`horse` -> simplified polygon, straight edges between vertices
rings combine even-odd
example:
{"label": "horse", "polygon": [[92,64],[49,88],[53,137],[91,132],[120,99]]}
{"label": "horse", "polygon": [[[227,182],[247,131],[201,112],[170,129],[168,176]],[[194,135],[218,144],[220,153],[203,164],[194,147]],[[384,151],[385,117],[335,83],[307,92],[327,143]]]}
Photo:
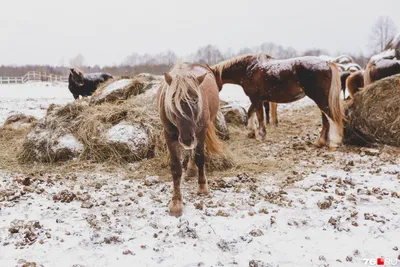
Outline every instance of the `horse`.
{"label": "horse", "polygon": [[343,91],[343,95],[344,99],[346,99],[345,95],[346,85],[346,81],[351,74],[350,72],[342,72],[340,77],[341,81],[341,90]]}
{"label": "horse", "polygon": [[80,70],[76,68],[71,68],[70,71],[69,77],[68,79],[69,83],[68,87],[73,96],[75,100],[79,98],[79,96],[85,97],[86,96],[91,96],[100,84],[108,80],[113,78],[113,76],[107,73],[97,73],[85,74]]}
{"label": "horse", "polygon": [[[265,124],[263,120],[263,101],[267,101],[277,103],[287,103],[299,100],[306,95],[312,99],[321,110],[322,116],[323,127],[319,138],[316,142],[316,146],[321,147],[327,144],[329,137],[329,147],[331,151],[335,150],[342,142],[343,132],[343,121],[345,117],[340,101],[340,92],[341,88],[339,71],[336,64],[317,57],[301,57],[283,60],[275,59],[265,54],[250,54],[228,60],[212,66],[220,91],[224,83],[231,83],[240,85],[243,89],[246,95],[250,98],[251,104],[248,112],[249,120],[249,127],[255,132],[248,135],[251,137],[255,136],[258,139],[264,140],[266,135]],[[256,129],[253,116],[255,112],[259,122],[258,132]]]}
{"label": "horse", "polygon": [[364,70],[360,70],[353,73],[347,78],[346,82],[346,86],[350,95],[350,98],[354,98],[354,94],[358,92],[362,88],[364,87],[364,80],[363,78]]}
{"label": "horse", "polygon": [[368,63],[364,73],[364,86],[366,86],[378,80],[400,73],[400,60],[382,58],[377,60],[372,60]]}
{"label": "horse", "polygon": [[164,135],[170,155],[171,168],[171,172],[173,180],[173,194],[169,206],[170,215],[178,217],[182,215],[183,209],[182,197],[180,189],[180,185],[182,176],[181,147],[186,150],[190,150],[190,156],[186,173],[188,177],[194,176],[198,173],[198,194],[208,194],[208,184],[204,169],[205,159],[205,146],[208,152],[214,154],[223,154],[223,145],[216,135],[216,131],[213,122],[217,114],[219,107],[219,89],[213,73],[210,68],[204,65],[178,62],[169,73],[164,73],[164,79],[158,91],[157,98],[160,118],[162,122],[164,130]]}

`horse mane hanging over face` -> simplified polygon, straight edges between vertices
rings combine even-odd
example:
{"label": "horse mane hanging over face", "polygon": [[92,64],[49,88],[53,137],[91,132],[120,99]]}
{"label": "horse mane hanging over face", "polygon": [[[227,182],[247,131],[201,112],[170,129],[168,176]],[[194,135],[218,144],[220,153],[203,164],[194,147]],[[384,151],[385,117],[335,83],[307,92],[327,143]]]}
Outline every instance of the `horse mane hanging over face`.
{"label": "horse mane hanging over face", "polygon": [[173,67],[170,73],[164,73],[166,84],[160,89],[162,90],[161,94],[164,100],[164,108],[166,116],[170,122],[176,125],[176,120],[180,118],[192,121],[196,124],[199,122],[203,107],[203,103],[202,94],[199,86],[208,73],[196,78],[195,74],[190,65],[180,62]]}

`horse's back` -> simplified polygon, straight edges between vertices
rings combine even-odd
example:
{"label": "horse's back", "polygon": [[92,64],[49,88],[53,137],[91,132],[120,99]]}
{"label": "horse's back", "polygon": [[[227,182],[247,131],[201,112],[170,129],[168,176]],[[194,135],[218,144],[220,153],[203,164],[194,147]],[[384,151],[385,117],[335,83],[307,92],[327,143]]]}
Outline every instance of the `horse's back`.
{"label": "horse's back", "polygon": [[254,78],[260,82],[260,88],[265,88],[263,98],[265,100],[278,103],[289,103],[301,99],[307,94],[307,90],[314,90],[318,88],[327,88],[327,81],[329,81],[329,86],[332,76],[329,64],[326,60],[316,57],[309,57],[307,56],[281,60],[275,59],[271,59],[261,63],[262,69],[265,75],[258,77],[258,65],[254,66],[255,71]]}
{"label": "horse's back", "polygon": [[378,61],[375,64],[375,68],[371,73],[371,80],[374,81],[378,80],[400,73],[400,60],[383,59]]}
{"label": "horse's back", "polygon": [[84,77],[85,81],[94,82],[102,82],[106,81],[111,78],[113,78],[114,77],[107,73],[88,73],[90,74],[85,74]]}

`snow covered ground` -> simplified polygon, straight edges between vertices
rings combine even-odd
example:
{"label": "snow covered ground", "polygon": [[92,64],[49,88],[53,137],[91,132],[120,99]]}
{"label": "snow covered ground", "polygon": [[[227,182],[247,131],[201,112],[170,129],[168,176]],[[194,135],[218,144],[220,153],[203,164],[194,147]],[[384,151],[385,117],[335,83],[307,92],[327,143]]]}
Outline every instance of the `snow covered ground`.
{"label": "snow covered ground", "polygon": [[[196,179],[183,182],[182,191],[185,203],[184,215],[180,218],[169,217],[166,206],[170,200],[172,183],[151,173],[146,177],[134,177],[138,164],[130,164],[128,168],[112,174],[102,172],[61,174],[39,174],[25,175],[0,170],[0,267],[22,266],[25,262],[34,262],[39,266],[97,266],[194,266],[373,266],[364,263],[364,259],[375,259],[382,256],[395,262],[400,255],[400,158],[397,151],[387,147],[376,148],[344,148],[332,153],[303,144],[309,139],[310,125],[291,121],[293,107],[300,112],[304,107],[314,104],[307,97],[297,102],[277,107],[291,111],[280,114],[284,119],[283,127],[296,127],[305,133],[278,140],[269,140],[266,144],[256,143],[257,148],[265,150],[265,161],[278,165],[287,161],[291,164],[281,166],[278,172],[267,172],[254,175],[241,172],[229,177],[213,177],[210,181],[211,194],[205,197],[196,195]],[[0,126],[10,114],[20,112],[42,117],[48,105],[66,103],[73,100],[65,84],[36,83],[22,85],[0,86]],[[221,92],[222,99],[246,106],[249,102],[239,87],[228,85]]]}
{"label": "snow covered ground", "polygon": [[67,83],[34,82],[30,82],[32,83],[5,85],[7,84],[0,84],[0,125],[2,125],[7,118],[12,115],[18,113],[22,113],[34,116],[39,119],[44,116],[49,105],[53,103],[56,104],[64,104],[74,99],[69,91]]}

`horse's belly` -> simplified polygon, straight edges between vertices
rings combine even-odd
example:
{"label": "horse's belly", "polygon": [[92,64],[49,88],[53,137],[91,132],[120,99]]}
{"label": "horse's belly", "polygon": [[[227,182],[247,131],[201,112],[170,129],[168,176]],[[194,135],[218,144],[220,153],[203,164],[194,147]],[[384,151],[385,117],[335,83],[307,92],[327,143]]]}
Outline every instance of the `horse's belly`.
{"label": "horse's belly", "polygon": [[304,97],[306,95],[304,91],[299,87],[296,88],[283,90],[272,90],[269,92],[264,96],[265,100],[270,101],[268,102],[283,103],[288,103],[293,102],[299,100]]}

